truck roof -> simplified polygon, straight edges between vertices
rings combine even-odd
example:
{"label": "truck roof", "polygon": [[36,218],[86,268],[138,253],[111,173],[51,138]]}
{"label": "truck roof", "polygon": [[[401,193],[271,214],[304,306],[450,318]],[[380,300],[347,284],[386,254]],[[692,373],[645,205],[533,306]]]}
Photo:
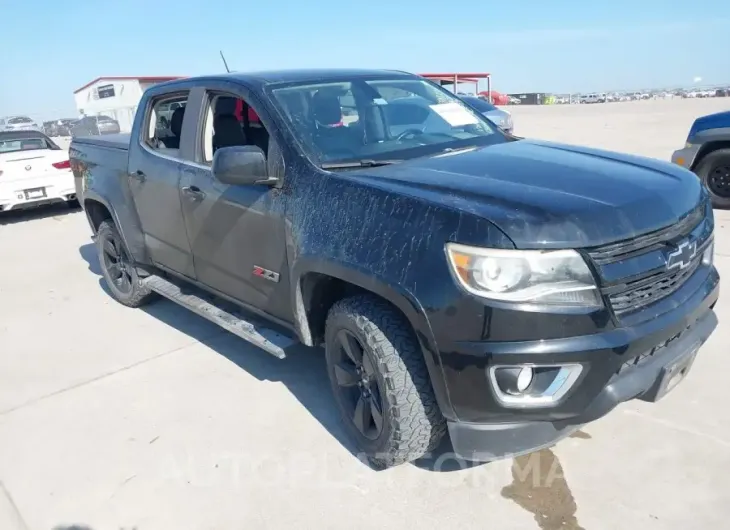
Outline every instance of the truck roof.
{"label": "truck roof", "polygon": [[[199,79],[209,79],[232,80],[240,81],[249,85],[264,85],[297,82],[324,82],[349,77],[389,76],[394,77],[418,77],[414,74],[393,70],[333,68],[331,69],[294,69],[251,72],[233,72],[224,74],[195,76]],[[182,83],[191,78],[184,78],[170,81],[160,84],[167,86]]]}

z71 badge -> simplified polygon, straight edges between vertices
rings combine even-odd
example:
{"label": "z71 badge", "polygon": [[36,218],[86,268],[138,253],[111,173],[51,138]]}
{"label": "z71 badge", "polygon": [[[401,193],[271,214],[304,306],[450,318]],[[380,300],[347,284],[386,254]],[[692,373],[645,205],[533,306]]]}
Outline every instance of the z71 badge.
{"label": "z71 badge", "polygon": [[279,273],[269,270],[259,266],[253,266],[253,274],[260,277],[273,282],[278,282],[280,277]]}

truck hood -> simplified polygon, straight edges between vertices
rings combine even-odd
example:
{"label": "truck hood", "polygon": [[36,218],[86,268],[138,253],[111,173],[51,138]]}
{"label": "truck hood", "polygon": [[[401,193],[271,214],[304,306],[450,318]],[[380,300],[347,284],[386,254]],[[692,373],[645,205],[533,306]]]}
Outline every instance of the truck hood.
{"label": "truck hood", "polygon": [[476,149],[409,161],[355,173],[371,184],[485,218],[500,228],[520,248],[583,248],[619,241],[669,226],[696,207],[703,197],[702,187],[698,178],[688,170],[657,160],[589,148],[532,140],[520,140]]}
{"label": "truck hood", "polygon": [[697,118],[691,127],[688,136],[688,142],[698,133],[709,129],[730,128],[730,111],[724,111]]}

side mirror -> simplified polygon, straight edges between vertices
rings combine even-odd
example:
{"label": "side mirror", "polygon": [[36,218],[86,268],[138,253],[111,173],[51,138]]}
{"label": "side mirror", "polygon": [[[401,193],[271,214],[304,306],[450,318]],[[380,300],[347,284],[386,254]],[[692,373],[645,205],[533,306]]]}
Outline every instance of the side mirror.
{"label": "side mirror", "polygon": [[256,146],[231,146],[217,149],[212,161],[212,173],[220,182],[231,185],[250,185],[263,184],[272,185],[277,182],[277,178],[268,178],[266,158],[262,150]]}

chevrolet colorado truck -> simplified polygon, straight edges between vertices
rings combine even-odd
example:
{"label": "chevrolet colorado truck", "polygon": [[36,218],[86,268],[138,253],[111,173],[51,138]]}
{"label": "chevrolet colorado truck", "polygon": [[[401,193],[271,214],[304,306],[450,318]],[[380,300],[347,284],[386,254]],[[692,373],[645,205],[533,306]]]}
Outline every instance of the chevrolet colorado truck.
{"label": "chevrolet colorado truck", "polygon": [[[655,402],[680,382],[718,323],[713,309],[719,296],[719,276],[713,265],[713,213],[706,189],[692,172],[671,163],[622,154],[508,136],[449,91],[416,75],[396,71],[302,70],[187,78],[153,86],[142,95],[131,135],[74,138],[70,150],[71,166],[96,245],[103,275],[113,297],[126,306],[139,307],[161,294],[283,360],[296,343],[323,349],[334,401],[348,433],[373,467],[381,469],[417,459],[432,451],[448,431],[456,456],[480,462],[522,454],[546,447],[632,398]],[[170,118],[169,135],[156,126],[157,109],[183,102]]]}
{"label": "chevrolet colorado truck", "polygon": [[711,196],[712,204],[718,208],[730,208],[730,110],[697,118],[691,127],[684,147],[674,152],[672,156],[672,162],[695,172],[706,186]]}

